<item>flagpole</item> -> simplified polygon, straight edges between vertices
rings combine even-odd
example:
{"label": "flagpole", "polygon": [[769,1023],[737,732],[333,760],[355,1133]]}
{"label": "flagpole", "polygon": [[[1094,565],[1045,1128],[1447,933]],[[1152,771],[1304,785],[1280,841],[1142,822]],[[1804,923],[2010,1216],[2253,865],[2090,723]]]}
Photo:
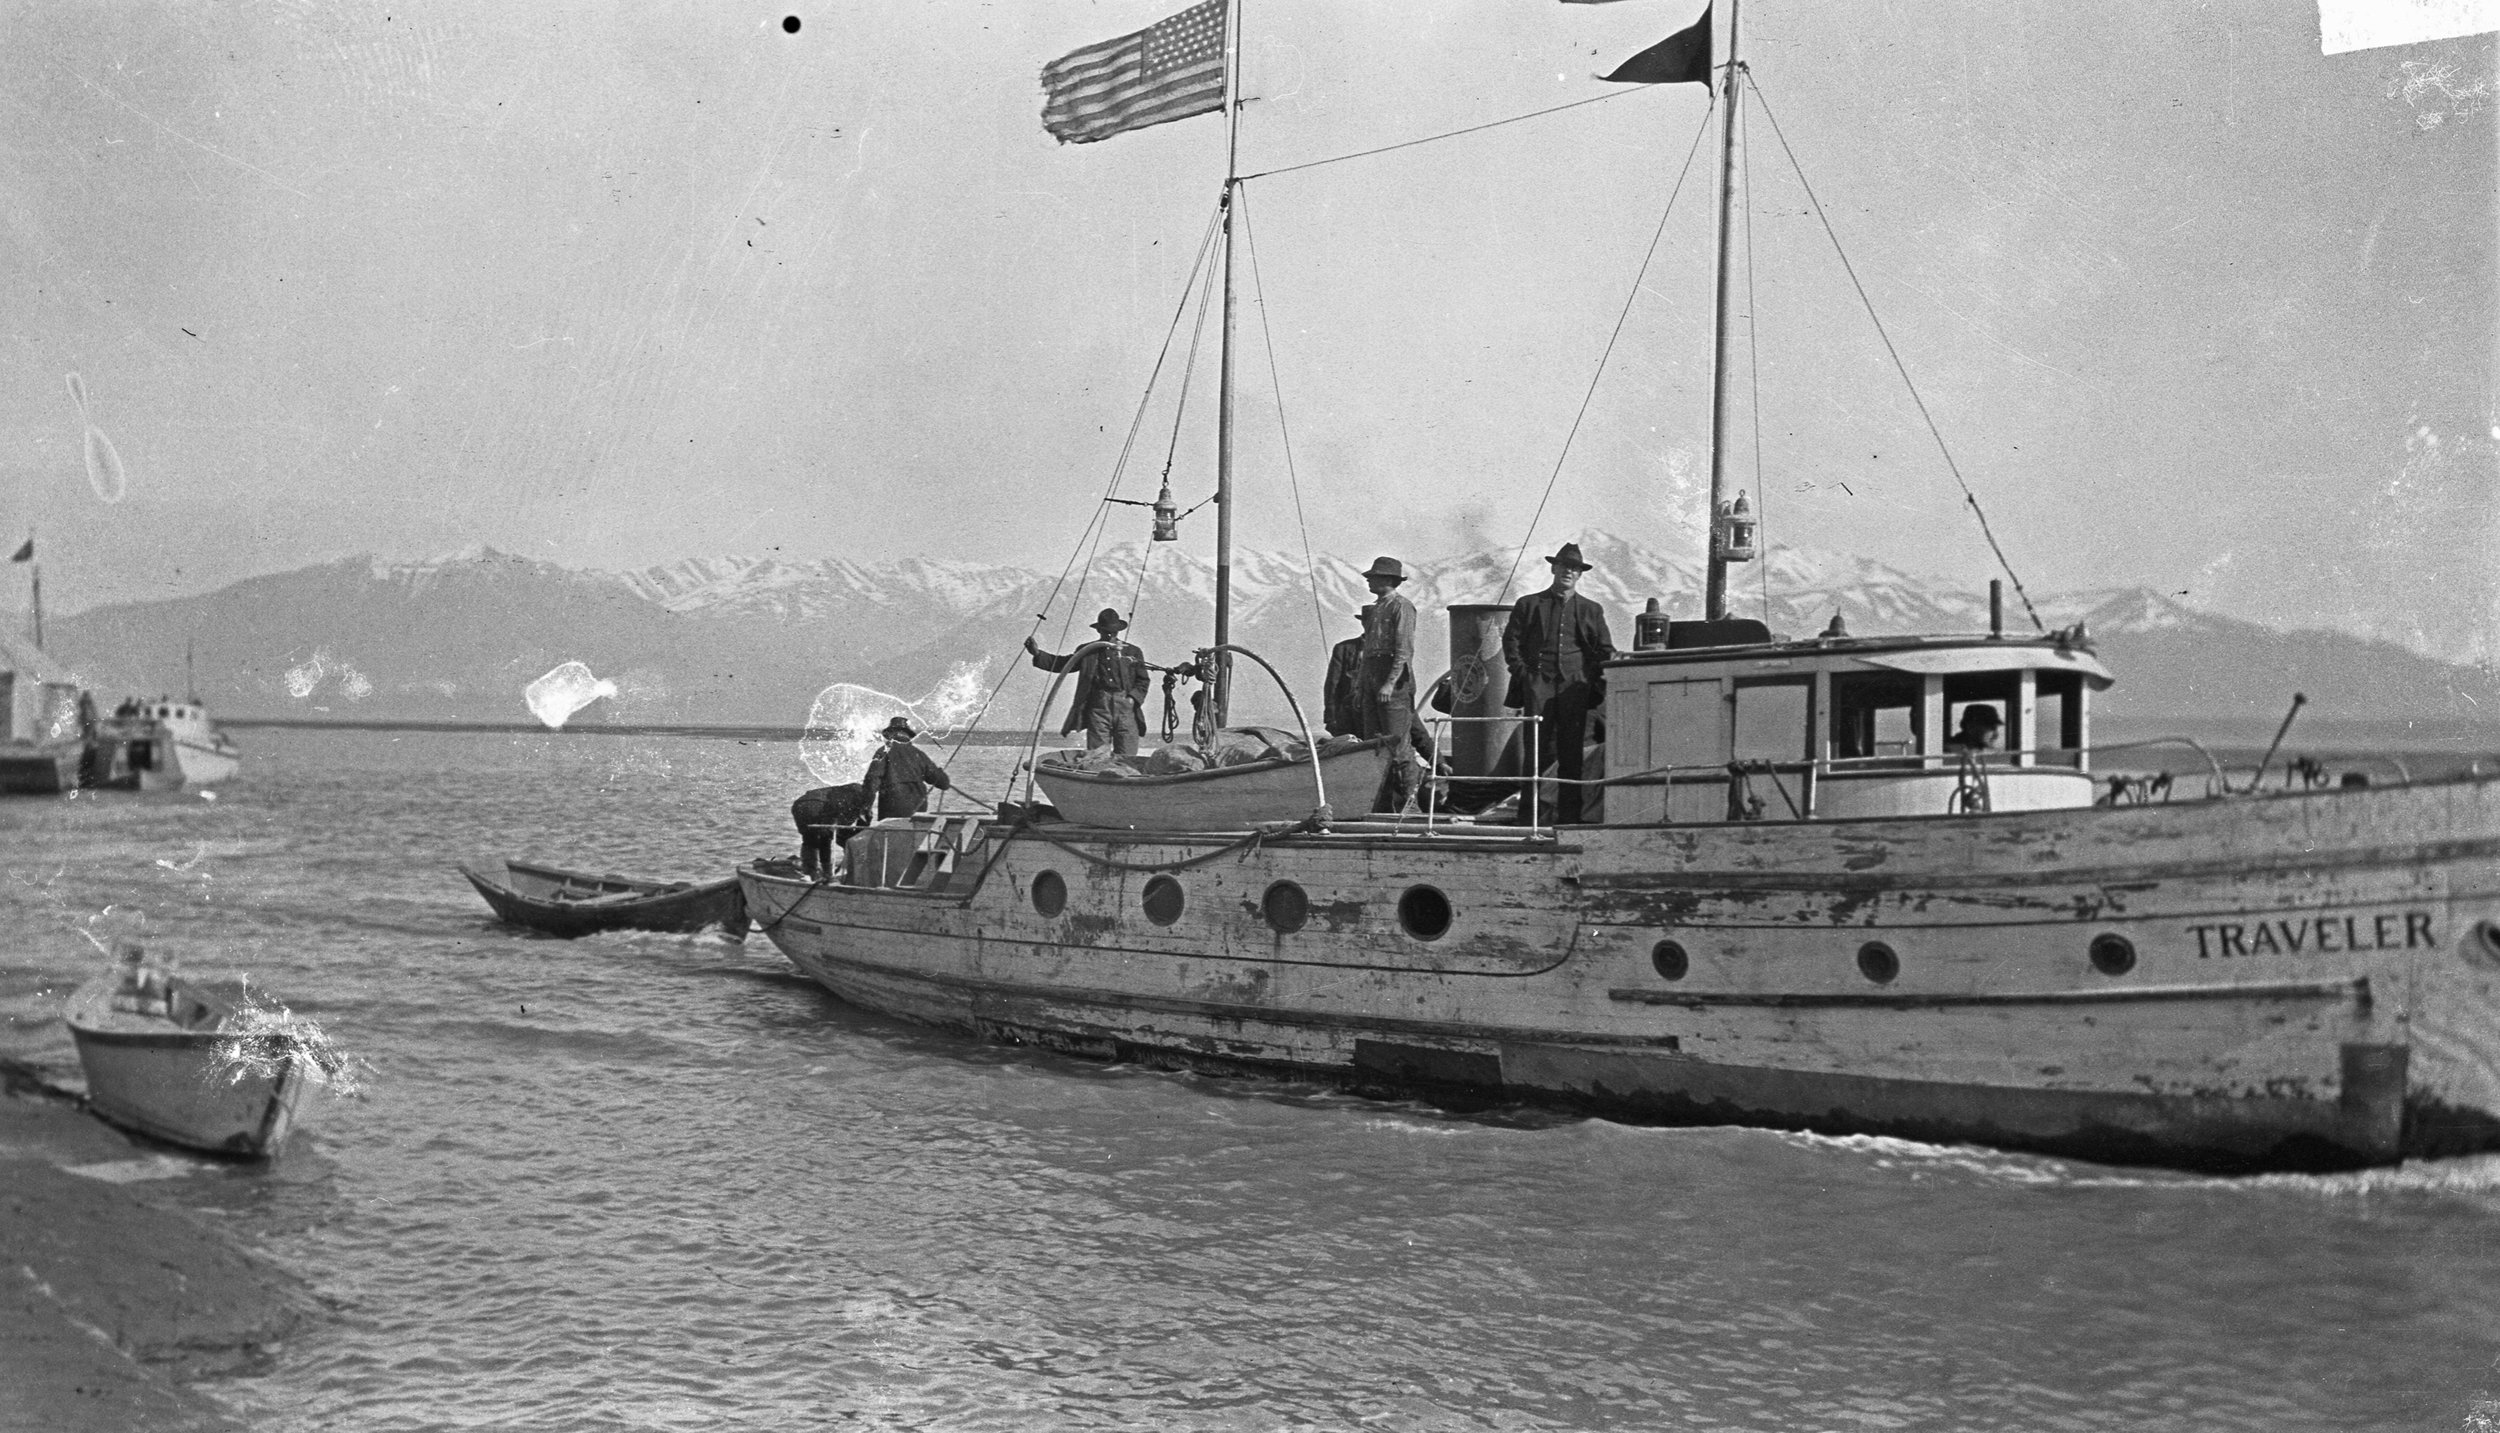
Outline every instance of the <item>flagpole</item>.
{"label": "flagpole", "polygon": [[1235,313],[1234,244],[1237,193],[1239,33],[1241,0],[1227,0],[1225,107],[1227,122],[1227,153],[1225,183],[1222,200],[1224,264],[1223,309],[1221,330],[1216,509],[1217,529],[1214,596],[1214,671],[1206,709],[1210,731],[1221,729],[1228,722],[1231,654],[1223,649],[1230,642],[1230,588],[1233,530],[1234,317]]}
{"label": "flagpole", "polygon": [[1727,59],[1721,93],[1723,113],[1722,182],[1718,223],[1710,493],[1706,519],[1708,539],[1705,618],[1713,622],[1727,617],[1726,572],[1718,519],[1724,497],[1730,376],[1729,347],[1732,294],[1731,255],[1732,220],[1737,200],[1738,86],[1737,30],[1739,0],[1721,0],[1727,11]]}

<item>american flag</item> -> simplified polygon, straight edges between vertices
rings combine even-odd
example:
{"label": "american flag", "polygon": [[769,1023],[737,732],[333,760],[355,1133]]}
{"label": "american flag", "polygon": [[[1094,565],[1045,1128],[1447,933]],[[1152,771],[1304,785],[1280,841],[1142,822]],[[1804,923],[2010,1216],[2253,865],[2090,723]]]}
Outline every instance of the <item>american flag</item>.
{"label": "american flag", "polygon": [[1095,142],[1123,132],[1223,109],[1225,86],[1225,0],[1205,0],[1146,29],[1092,45],[1066,55],[1042,69],[1045,129],[1062,143]]}

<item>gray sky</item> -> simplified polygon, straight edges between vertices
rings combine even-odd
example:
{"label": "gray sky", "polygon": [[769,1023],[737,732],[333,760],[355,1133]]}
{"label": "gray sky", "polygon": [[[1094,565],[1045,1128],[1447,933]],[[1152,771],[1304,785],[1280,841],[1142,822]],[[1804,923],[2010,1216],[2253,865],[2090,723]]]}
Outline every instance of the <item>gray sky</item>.
{"label": "gray sky", "polygon": [[[1060,565],[1109,473],[1219,187],[1225,126],[1213,115],[1084,146],[1055,146],[1038,124],[1042,63],[1182,8],[1179,0],[1052,5],[198,3],[14,5],[0,52],[0,529],[41,533],[49,595],[62,606],[171,594],[354,551],[416,557],[479,542],[579,566],[623,567],[703,554],[946,556]],[[1745,52],[1896,343],[2024,579],[2036,589],[2142,581],[2237,615],[2380,632],[2453,656],[2500,656],[2494,425],[2495,149],[2488,36],[2321,57],[2315,7],[2300,3],[1750,0]],[[1700,89],[1603,87],[1590,77],[1693,18],[1691,0],[1455,0],[1422,8],[1248,0],[1244,172],[1347,153],[1617,90],[1593,108],[1249,185],[1265,313],[1314,546],[1421,558],[1522,538],[1706,103]],[[1757,109],[1750,144],[1766,536],[1985,583],[1989,557]],[[1708,439],[1709,173],[1690,179],[1535,540],[1595,527],[1667,544],[1692,528]],[[1244,308],[1241,542],[1299,548],[1257,310]],[[1173,477],[1185,503],[1212,489],[1211,366],[1200,377]],[[122,502],[98,499],[71,371],[127,475]],[[1159,410],[1127,495],[1150,498],[1169,419]],[[1754,488],[1750,414],[1739,413],[1741,485]]]}

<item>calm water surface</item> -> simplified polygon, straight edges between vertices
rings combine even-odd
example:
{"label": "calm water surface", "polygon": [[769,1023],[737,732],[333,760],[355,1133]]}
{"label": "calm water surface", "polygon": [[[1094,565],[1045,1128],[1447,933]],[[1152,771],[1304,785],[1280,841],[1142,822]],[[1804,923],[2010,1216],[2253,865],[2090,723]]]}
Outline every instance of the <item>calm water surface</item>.
{"label": "calm water surface", "polygon": [[[80,932],[113,905],[194,970],[245,970],[368,1062],[362,1099],[320,1099],[301,1142],[272,1170],[238,1170],[134,1150],[133,1165],[305,1278],[329,1309],[262,1374],[216,1387],[256,1428],[1537,1429],[1618,1428],[2464,1428],[2499,1414],[2500,1159],[2437,1162],[2354,1176],[2213,1180],[1888,1141],[1643,1128],[1530,1114],[1468,1119],[1285,1085],[1204,1080],[988,1047],[849,1010],[791,972],[766,941],[628,934],[561,943],[495,927],[451,864],[499,852],[684,878],[792,848],[786,801],[811,783],[788,745],[688,738],[259,731],[242,777],[219,794],[0,803],[0,1046],[74,1075],[57,999],[102,963]],[[1004,754],[972,753],[969,785],[1003,788]]]}

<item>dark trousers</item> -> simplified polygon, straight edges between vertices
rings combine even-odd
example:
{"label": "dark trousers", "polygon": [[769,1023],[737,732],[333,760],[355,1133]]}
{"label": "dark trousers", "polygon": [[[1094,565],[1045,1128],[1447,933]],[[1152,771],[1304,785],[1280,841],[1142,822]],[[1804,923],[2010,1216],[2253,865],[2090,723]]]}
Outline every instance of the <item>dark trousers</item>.
{"label": "dark trousers", "polygon": [[[1594,691],[1586,680],[1556,680],[1540,676],[1530,682],[1526,713],[1538,721],[1539,769],[1549,766],[1567,784],[1583,779],[1588,720]],[[1557,824],[1575,824],[1582,819],[1584,788],[1570,784],[1560,786],[1553,811],[1545,817]]]}
{"label": "dark trousers", "polygon": [[1089,753],[1109,744],[1121,758],[1133,758],[1138,753],[1139,735],[1135,705],[1125,694],[1110,702],[1097,702],[1085,715],[1084,727]]}
{"label": "dark trousers", "polygon": [[1379,699],[1376,687],[1366,693],[1368,712],[1367,725],[1371,733],[1390,737],[1390,763],[1372,809],[1376,812],[1395,813],[1403,810],[1415,791],[1414,737],[1418,724],[1414,709],[1414,692],[1411,684],[1401,684],[1391,699]]}

